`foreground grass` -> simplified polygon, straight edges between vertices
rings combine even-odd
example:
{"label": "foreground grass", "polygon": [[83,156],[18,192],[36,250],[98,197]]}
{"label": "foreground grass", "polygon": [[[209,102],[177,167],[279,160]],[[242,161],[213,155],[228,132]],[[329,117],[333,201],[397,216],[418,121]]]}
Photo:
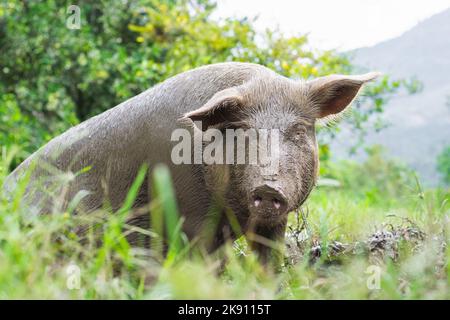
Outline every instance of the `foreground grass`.
{"label": "foreground grass", "polygon": [[[372,172],[367,172],[368,179],[358,182],[358,188],[349,187],[356,181],[348,181],[338,188],[320,187],[313,193],[303,211],[308,227],[301,230],[298,224],[304,221],[291,214],[290,221],[291,237],[296,229],[303,238],[290,242],[285,263],[278,271],[262,267],[248,250],[243,240],[227,245],[223,252],[227,257],[226,265],[222,266],[223,259],[215,256],[193,255],[187,256],[183,250],[176,249],[165,259],[159,259],[150,251],[130,247],[122,235],[123,217],[128,214],[126,206],[120,213],[99,219],[103,234],[101,246],[95,245],[93,233],[81,243],[73,230],[79,218],[68,212],[44,216],[32,216],[21,202],[21,189],[17,191],[12,200],[0,195],[0,299],[32,298],[69,299],[342,299],[450,299],[449,234],[450,228],[448,190],[440,189],[423,191],[418,183],[384,175],[378,178],[383,182],[378,188],[368,185],[377,179]],[[396,243],[395,252],[379,251],[345,252],[337,256],[326,249],[335,241],[346,244],[366,241],[376,231],[412,226],[425,233],[423,241],[413,243],[404,238]],[[349,179],[361,179],[358,170],[392,172],[399,169],[374,165],[379,159],[372,159],[363,167],[352,167],[353,176],[335,167],[335,172],[341,172]],[[0,185],[7,173],[3,163],[0,179]],[[311,257],[317,248],[321,247],[320,256]]]}

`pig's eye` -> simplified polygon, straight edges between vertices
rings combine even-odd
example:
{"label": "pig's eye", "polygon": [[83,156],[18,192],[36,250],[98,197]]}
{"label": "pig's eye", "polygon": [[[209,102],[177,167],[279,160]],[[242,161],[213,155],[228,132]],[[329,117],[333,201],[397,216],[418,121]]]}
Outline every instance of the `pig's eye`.
{"label": "pig's eye", "polygon": [[304,126],[300,125],[296,125],[291,132],[291,137],[295,140],[297,141],[302,140],[307,132],[307,128]]}
{"label": "pig's eye", "polygon": [[302,135],[306,134],[307,130],[307,128],[303,126],[299,127],[298,127],[296,131],[297,135]]}
{"label": "pig's eye", "polygon": [[299,143],[303,141],[307,138],[307,134],[309,131],[311,127],[309,124],[304,121],[298,121],[289,127],[285,134],[285,135],[289,141],[290,139],[292,142]]}

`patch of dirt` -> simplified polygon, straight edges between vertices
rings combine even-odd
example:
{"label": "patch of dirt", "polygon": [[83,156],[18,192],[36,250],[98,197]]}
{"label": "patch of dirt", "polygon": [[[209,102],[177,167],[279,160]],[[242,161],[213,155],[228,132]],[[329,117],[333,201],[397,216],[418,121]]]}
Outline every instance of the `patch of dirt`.
{"label": "patch of dirt", "polygon": [[323,243],[318,235],[312,233],[307,221],[307,214],[302,209],[297,214],[297,224],[295,228],[290,227],[286,235],[286,255],[287,263],[292,265],[308,259],[310,263],[314,263],[323,257],[326,262],[336,262],[345,256],[364,255],[374,262],[388,258],[397,261],[400,251],[400,244],[406,244],[410,250],[416,251],[420,250],[421,246],[426,238],[426,234],[412,221],[408,219],[394,216],[388,216],[402,219],[400,224],[395,225],[387,223],[363,240],[350,243],[345,243],[334,240]]}

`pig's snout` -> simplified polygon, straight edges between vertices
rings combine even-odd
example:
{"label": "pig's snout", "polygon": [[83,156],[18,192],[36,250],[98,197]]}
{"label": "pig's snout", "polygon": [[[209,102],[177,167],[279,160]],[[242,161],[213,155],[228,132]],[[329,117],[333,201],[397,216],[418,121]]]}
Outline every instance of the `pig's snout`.
{"label": "pig's snout", "polygon": [[263,185],[254,189],[251,193],[250,205],[252,210],[256,214],[263,217],[276,216],[286,213],[287,209],[287,200],[285,196],[281,190],[275,187],[267,185]]}

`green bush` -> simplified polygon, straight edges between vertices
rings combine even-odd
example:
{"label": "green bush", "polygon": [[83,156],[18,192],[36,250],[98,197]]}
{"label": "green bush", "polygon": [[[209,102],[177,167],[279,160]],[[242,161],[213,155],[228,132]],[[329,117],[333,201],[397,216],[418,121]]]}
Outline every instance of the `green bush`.
{"label": "green bush", "polygon": [[443,180],[445,184],[450,185],[450,146],[445,147],[438,157],[437,162],[437,168],[439,172],[440,172],[442,176],[442,180]]}
{"label": "green bush", "polygon": [[402,200],[413,190],[417,189],[417,184],[414,172],[404,164],[392,159],[386,154],[381,146],[374,146],[366,149],[367,158],[362,164],[349,160],[334,162],[329,161],[324,163],[321,167],[321,177],[333,179],[339,183],[339,187],[345,190],[347,194],[351,195],[353,201],[364,201],[371,205],[385,204],[385,205]]}

